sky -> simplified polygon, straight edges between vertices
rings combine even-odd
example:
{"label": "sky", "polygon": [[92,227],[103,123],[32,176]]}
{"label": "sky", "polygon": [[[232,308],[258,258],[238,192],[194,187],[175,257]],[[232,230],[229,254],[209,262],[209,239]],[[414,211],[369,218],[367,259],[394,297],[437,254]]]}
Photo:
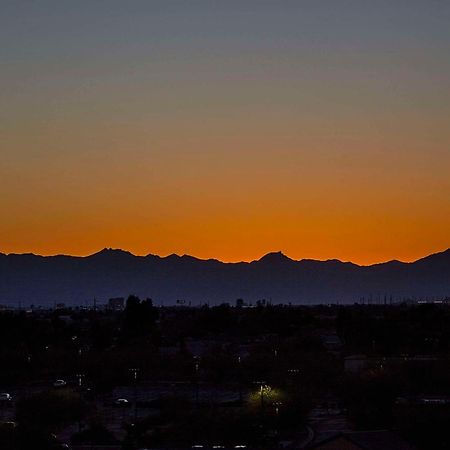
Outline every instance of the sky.
{"label": "sky", "polygon": [[447,0],[304,0],[289,1],[245,0],[208,1],[190,0],[66,1],[1,0],[0,9],[0,252],[88,255],[104,247],[122,248],[139,255],[179,253],[228,261],[254,260],[271,251],[281,251],[293,258],[337,258],[367,264],[393,259],[408,261],[450,247],[450,4]]}

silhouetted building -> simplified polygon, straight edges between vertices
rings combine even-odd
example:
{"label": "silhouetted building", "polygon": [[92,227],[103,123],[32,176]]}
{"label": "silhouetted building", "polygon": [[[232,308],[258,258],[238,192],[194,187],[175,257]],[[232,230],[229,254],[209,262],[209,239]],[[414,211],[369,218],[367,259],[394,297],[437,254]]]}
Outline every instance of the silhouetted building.
{"label": "silhouetted building", "polygon": [[125,300],[123,297],[119,297],[117,298],[113,298],[109,299],[108,304],[108,308],[112,310],[118,311],[122,311],[124,308],[125,304]]}

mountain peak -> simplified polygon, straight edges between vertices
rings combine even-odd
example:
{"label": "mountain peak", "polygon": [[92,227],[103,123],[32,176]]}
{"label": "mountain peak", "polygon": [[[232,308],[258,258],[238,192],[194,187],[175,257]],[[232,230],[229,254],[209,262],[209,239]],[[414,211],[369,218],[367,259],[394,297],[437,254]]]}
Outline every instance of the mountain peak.
{"label": "mountain peak", "polygon": [[116,257],[123,256],[134,256],[133,254],[127,251],[120,249],[109,248],[105,248],[93,254],[88,256],[89,258],[108,257],[112,256]]}
{"label": "mountain peak", "polygon": [[259,259],[258,262],[279,263],[289,262],[294,261],[288,257],[281,251],[276,251],[278,252],[272,252],[268,253]]}

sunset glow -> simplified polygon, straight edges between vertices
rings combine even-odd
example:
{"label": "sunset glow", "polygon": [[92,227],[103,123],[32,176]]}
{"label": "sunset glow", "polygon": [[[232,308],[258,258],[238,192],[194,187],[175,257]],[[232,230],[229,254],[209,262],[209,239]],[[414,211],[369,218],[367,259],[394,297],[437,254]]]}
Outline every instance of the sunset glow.
{"label": "sunset glow", "polygon": [[375,2],[345,1],[338,9],[335,2],[204,1],[104,2],[7,2],[1,7],[0,138],[1,153],[0,252],[88,255],[104,247],[124,248],[138,255],[179,253],[228,261],[252,260],[279,249],[292,258],[343,259],[365,264],[394,259],[409,261],[450,247],[450,27],[450,5],[446,2]]}

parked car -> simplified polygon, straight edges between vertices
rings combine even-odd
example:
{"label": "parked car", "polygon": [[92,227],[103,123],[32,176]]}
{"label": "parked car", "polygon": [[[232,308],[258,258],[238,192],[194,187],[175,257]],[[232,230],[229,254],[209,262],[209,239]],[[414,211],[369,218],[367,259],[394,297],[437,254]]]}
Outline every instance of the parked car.
{"label": "parked car", "polygon": [[5,422],[0,422],[0,430],[3,429],[3,430],[8,429],[12,429],[16,428],[17,424],[16,422],[12,421],[7,421]]}
{"label": "parked car", "polygon": [[114,405],[120,407],[125,407],[130,405],[128,404],[130,404],[128,400],[124,398],[118,398],[114,401]]}
{"label": "parked car", "polygon": [[0,402],[8,402],[12,401],[12,396],[8,393],[0,393]]}
{"label": "parked car", "polygon": [[59,379],[57,380],[53,383],[54,388],[55,387],[56,388],[64,387],[68,384],[67,383],[65,380]]}

